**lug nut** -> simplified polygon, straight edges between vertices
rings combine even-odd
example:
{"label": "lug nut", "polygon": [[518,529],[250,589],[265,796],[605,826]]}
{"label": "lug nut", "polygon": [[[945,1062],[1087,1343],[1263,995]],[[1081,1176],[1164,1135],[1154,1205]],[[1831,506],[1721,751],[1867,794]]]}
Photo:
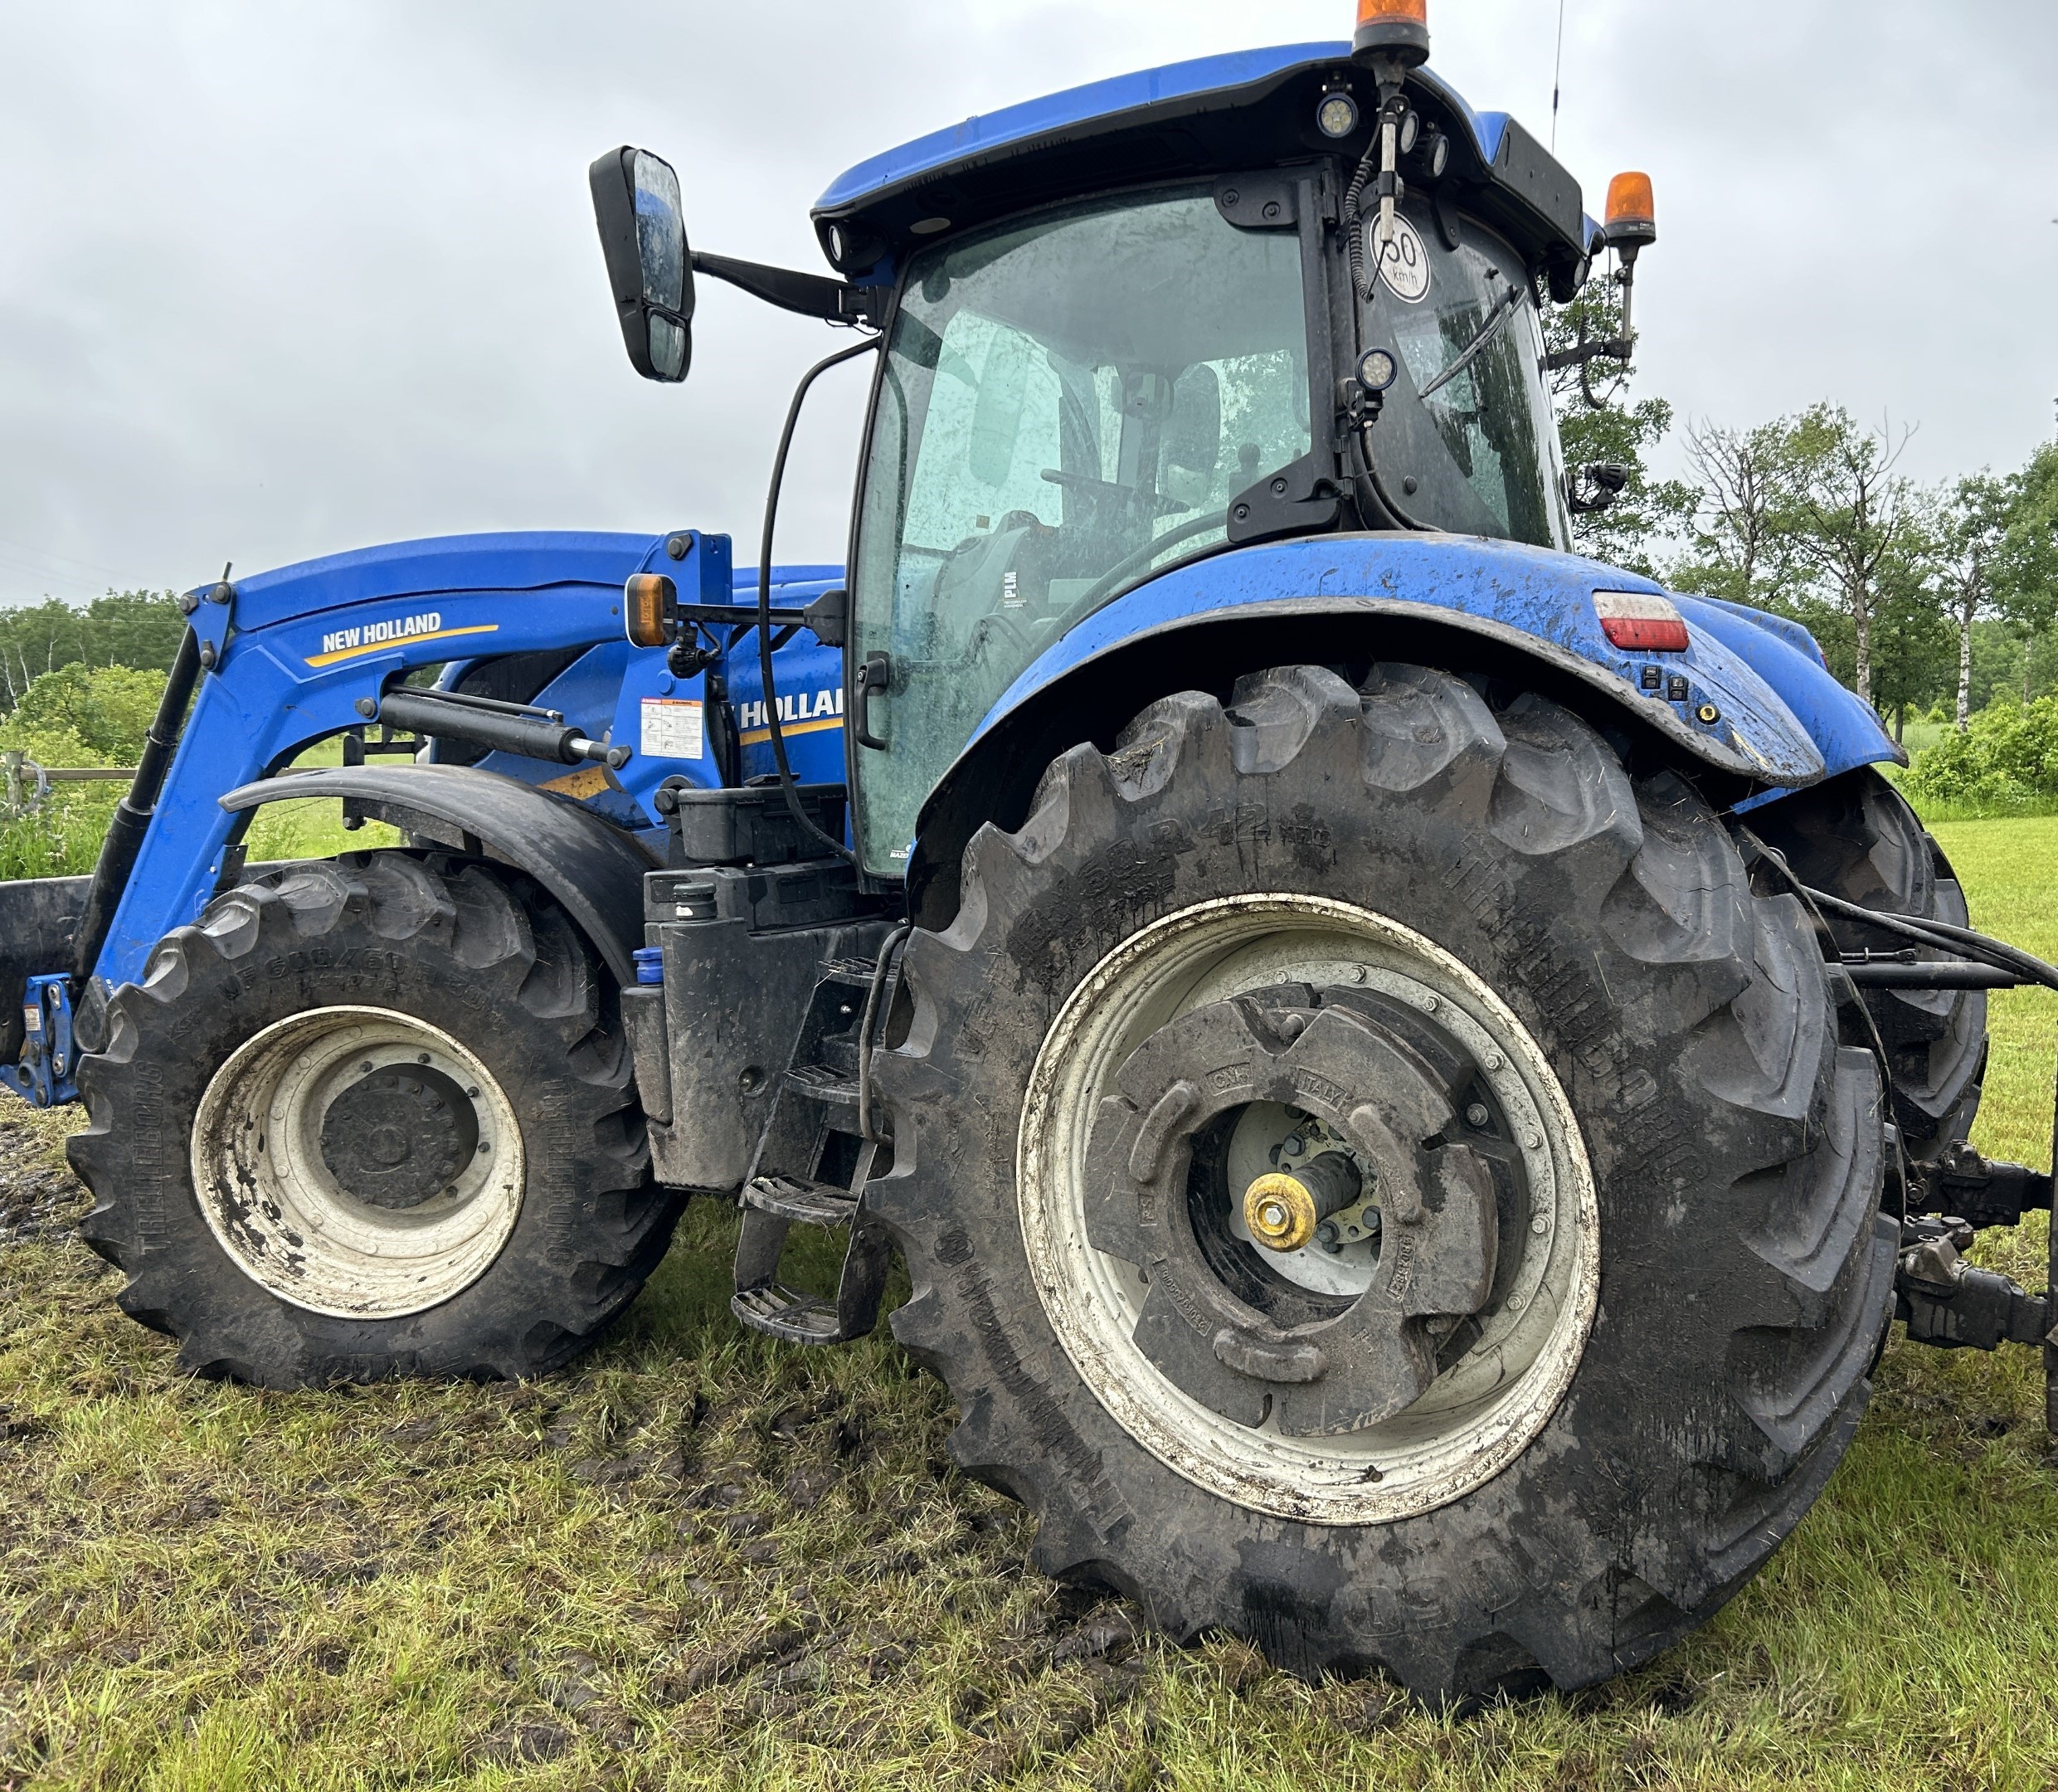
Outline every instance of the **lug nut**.
{"label": "lug nut", "polygon": [[1465,1118],[1467,1123],[1477,1129],[1487,1126],[1491,1118],[1489,1111],[1482,1103],[1473,1103],[1467,1107],[1465,1112]]}

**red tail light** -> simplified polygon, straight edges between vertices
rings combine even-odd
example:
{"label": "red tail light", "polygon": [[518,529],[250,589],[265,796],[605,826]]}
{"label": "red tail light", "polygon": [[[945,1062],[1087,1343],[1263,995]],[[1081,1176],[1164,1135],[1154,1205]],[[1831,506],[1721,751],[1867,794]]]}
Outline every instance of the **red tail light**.
{"label": "red tail light", "polygon": [[1618,650],[1652,652],[1684,652],[1690,647],[1687,624],[1676,606],[1665,597],[1641,593],[1601,592],[1594,593],[1594,606],[1603,633],[1609,643]]}

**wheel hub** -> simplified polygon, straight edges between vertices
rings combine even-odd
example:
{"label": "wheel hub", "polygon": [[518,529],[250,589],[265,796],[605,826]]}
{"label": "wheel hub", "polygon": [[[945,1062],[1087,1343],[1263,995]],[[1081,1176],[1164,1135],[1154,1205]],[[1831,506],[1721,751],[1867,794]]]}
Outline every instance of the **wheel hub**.
{"label": "wheel hub", "polygon": [[[1468,1129],[1464,1117],[1481,1079],[1467,1051],[1421,1012],[1379,992],[1287,984],[1198,1007],[1150,1035],[1121,1069],[1088,1151],[1104,1197],[1087,1210],[1088,1239],[1096,1248],[1138,1266],[1149,1288],[1133,1336],[1146,1356],[1183,1390],[1233,1421],[1301,1437],[1360,1430],[1409,1407],[1437,1376],[1437,1351],[1429,1321],[1462,1322],[1483,1306],[1495,1282],[1499,1234],[1491,1126]],[[1218,1141],[1260,1105],[1284,1113],[1296,1128],[1270,1155],[1298,1161],[1235,1187]],[[1328,1279],[1282,1274],[1279,1260],[1312,1249],[1341,1260],[1345,1244],[1331,1216],[1360,1214],[1358,1261]]]}
{"label": "wheel hub", "polygon": [[271,1025],[232,1052],[210,1079],[195,1114],[189,1146],[194,1188],[207,1224],[236,1267],[278,1298],[309,1311],[353,1318],[392,1318],[426,1311],[459,1294],[484,1276],[511,1237],[523,1205],[527,1165],[520,1127],[509,1096],[483,1059],[462,1042],[421,1019],[391,1010],[343,1006],[311,1010]]}
{"label": "wheel hub", "polygon": [[[1493,1478],[1538,1437],[1574,1374],[1598,1300],[1598,1220],[1591,1168],[1571,1103],[1535,1037],[1478,974],[1425,935],[1361,905],[1308,894],[1256,893],[1208,899],[1160,918],[1120,942],[1075,987],[1051,1024],[1031,1071],[1018,1133],[1016,1185],[1024,1243],[1036,1294],[1072,1366],[1114,1419],[1173,1471],[1238,1504],[1288,1519],[1339,1525],[1380,1522],[1429,1511]],[[1282,1252],[1258,1242],[1243,1213],[1251,1186],[1276,1171],[1300,1181],[1328,1152],[1345,1154],[1360,1176],[1359,1200],[1320,1220],[1309,1244]]]}
{"label": "wheel hub", "polygon": [[451,1077],[426,1064],[374,1069],[335,1097],[322,1121],[320,1137],[321,1159],[343,1191],[375,1206],[397,1210],[413,1210],[446,1190],[476,1152],[479,1135],[477,1113],[464,1089]]}

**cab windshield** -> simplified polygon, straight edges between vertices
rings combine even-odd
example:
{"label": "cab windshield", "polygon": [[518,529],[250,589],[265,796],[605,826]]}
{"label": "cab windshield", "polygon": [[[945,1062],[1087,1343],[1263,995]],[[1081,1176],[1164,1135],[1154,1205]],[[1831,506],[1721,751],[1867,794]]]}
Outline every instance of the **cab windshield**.
{"label": "cab windshield", "polygon": [[1208,188],[1078,205],[938,246],[912,263],[893,326],[873,426],[854,578],[856,656],[889,655],[887,689],[869,700],[871,725],[888,748],[864,753],[859,795],[871,870],[893,874],[903,869],[921,802],[1006,686],[1072,623],[1129,587],[1225,541],[1229,503],[1264,475],[1301,460],[1311,448],[1301,239],[1294,231],[1247,232],[1225,222]]}

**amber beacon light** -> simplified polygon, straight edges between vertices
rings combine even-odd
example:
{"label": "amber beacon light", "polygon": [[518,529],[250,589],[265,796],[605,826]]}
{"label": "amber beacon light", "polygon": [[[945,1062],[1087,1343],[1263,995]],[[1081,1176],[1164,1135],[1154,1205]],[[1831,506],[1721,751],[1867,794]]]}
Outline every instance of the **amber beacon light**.
{"label": "amber beacon light", "polygon": [[1652,244],[1657,239],[1652,178],[1642,172],[1625,172],[1616,174],[1610,182],[1605,209],[1604,236],[1613,247],[1633,251]]}
{"label": "amber beacon light", "polygon": [[1417,66],[1428,60],[1429,51],[1427,0],[1359,0],[1354,46],[1354,58],[1392,57],[1407,67]]}

